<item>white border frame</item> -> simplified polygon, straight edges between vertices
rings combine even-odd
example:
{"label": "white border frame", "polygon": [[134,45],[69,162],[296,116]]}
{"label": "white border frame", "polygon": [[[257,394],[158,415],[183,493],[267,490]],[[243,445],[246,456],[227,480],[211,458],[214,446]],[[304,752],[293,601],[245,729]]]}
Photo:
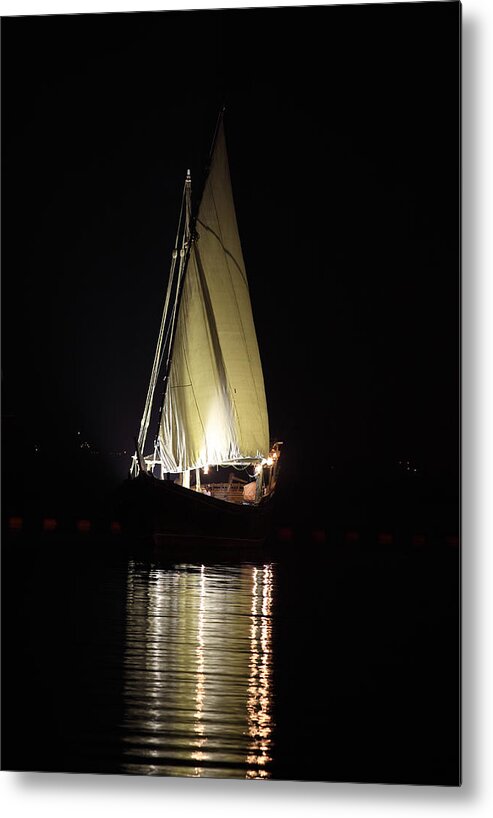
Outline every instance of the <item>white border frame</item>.
{"label": "white border frame", "polygon": [[[493,209],[492,146],[493,0],[463,0],[463,67],[462,139],[463,180],[462,263],[462,376],[463,650],[463,787],[453,788],[286,782],[245,782],[111,776],[20,773],[0,773],[0,797],[3,814],[11,818],[25,815],[51,818],[108,814],[124,818],[152,810],[152,815],[193,814],[201,818],[227,816],[274,816],[282,811],[285,816],[345,816],[357,813],[381,818],[419,814],[420,818],[462,815],[472,818],[493,815],[493,769],[492,668],[493,496],[491,476],[493,412],[491,377],[493,371],[492,316],[493,261],[492,257]],[[0,0],[0,15],[39,14],[205,8],[324,5],[320,3],[223,0],[219,2],[131,2],[124,0]],[[341,0],[340,4],[356,4],[351,0]]]}

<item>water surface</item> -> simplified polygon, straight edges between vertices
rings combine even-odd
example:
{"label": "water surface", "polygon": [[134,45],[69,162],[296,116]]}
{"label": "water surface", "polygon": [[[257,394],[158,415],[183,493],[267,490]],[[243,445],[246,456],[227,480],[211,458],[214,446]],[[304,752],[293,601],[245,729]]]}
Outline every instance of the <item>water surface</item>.
{"label": "water surface", "polygon": [[149,774],[264,778],[270,775],[272,732],[273,661],[272,652],[272,606],[276,567],[272,564],[228,566],[181,564],[166,569],[140,564],[132,560],[128,564],[125,641],[123,665],[123,771]]}
{"label": "water surface", "polygon": [[366,543],[340,546],[297,539],[282,552],[260,554],[253,559],[163,559],[130,555],[105,542],[91,542],[90,538],[57,539],[48,534],[37,539],[11,537],[3,546],[2,766],[9,769],[229,778],[454,784],[459,774],[459,557],[457,548],[405,547],[396,540],[388,548]]}

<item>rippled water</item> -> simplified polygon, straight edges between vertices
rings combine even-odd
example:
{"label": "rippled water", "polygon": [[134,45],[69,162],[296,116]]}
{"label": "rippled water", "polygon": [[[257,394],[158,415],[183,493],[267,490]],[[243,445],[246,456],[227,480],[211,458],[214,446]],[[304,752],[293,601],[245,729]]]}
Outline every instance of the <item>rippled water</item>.
{"label": "rippled water", "polygon": [[184,560],[129,558],[117,549],[84,540],[55,542],[50,534],[32,542],[13,539],[3,546],[2,731],[2,765],[7,769],[233,778],[426,783],[456,783],[458,776],[459,701],[459,619],[458,552],[452,549],[357,546],[338,548],[296,540],[289,554],[264,555],[250,560]]}
{"label": "rippled water", "polygon": [[124,772],[148,774],[264,778],[270,776],[272,721],[272,605],[276,568],[273,564],[229,566],[179,565],[167,570],[146,566],[130,561],[128,566],[123,687]]}

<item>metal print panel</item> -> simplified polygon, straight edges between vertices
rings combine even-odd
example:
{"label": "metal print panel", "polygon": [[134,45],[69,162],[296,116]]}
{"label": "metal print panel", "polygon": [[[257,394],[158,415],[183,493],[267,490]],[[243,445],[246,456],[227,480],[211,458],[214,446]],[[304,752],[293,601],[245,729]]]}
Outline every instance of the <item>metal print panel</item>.
{"label": "metal print panel", "polygon": [[460,3],[452,2],[9,17],[2,19],[3,470],[2,769],[27,771],[456,786],[460,785],[460,468],[459,457],[460,177]]}

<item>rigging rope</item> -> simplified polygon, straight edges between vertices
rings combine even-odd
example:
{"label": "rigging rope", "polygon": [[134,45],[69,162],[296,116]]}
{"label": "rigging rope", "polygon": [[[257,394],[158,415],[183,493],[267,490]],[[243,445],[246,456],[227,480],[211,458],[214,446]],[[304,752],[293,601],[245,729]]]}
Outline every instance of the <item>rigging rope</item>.
{"label": "rigging rope", "polygon": [[[176,260],[178,256],[178,246],[182,226],[187,184],[185,180],[182,196],[178,224],[172,256],[168,280],[168,284],[163,312],[154,359],[143,415],[141,421],[138,442],[140,450],[142,453],[144,448],[150,419],[155,388],[158,379],[163,357],[163,339],[175,276]],[[165,348],[169,338],[170,328],[169,324],[164,341]]]}

